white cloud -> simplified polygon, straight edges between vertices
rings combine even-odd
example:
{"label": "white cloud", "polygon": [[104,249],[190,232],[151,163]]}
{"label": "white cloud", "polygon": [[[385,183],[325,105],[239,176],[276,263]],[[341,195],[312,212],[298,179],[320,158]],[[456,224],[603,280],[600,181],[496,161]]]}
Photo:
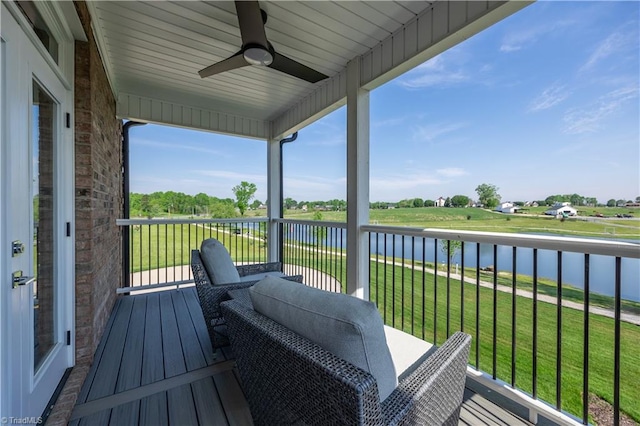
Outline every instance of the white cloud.
{"label": "white cloud", "polygon": [[145,146],[157,149],[161,149],[180,150],[178,151],[186,150],[205,153],[217,156],[229,156],[224,150],[220,150],[212,149],[204,147],[189,145],[185,143],[177,143],[161,142],[154,140],[144,139],[140,138],[136,138],[132,140],[132,144]]}
{"label": "white cloud", "polygon": [[546,89],[532,101],[527,111],[534,112],[544,110],[553,107],[566,99],[571,94],[564,85],[554,84]]}
{"label": "white cloud", "polygon": [[615,54],[626,50],[631,47],[637,50],[637,30],[625,33],[621,32],[616,32],[611,34],[597,45],[595,49],[591,54],[584,65],[580,69],[580,71],[586,71],[596,66],[601,61]]}
{"label": "white cloud", "polygon": [[515,52],[529,47],[533,45],[543,36],[551,34],[557,34],[557,30],[573,24],[573,21],[561,20],[535,26],[533,25],[528,25],[524,28],[520,28],[505,35],[499,49],[501,52],[508,53]]}
{"label": "white cloud", "polygon": [[405,117],[398,117],[394,118],[389,118],[382,120],[372,121],[371,126],[376,128],[383,127],[389,127],[396,126],[405,122],[407,118]]}
{"label": "white cloud", "polygon": [[462,69],[461,63],[464,55],[458,46],[437,56],[429,60],[408,72],[402,77],[398,79],[398,83],[405,88],[414,89],[437,86],[442,87],[448,87],[469,81],[470,77],[467,72]]}
{"label": "white cloud", "polygon": [[344,135],[344,131],[342,131],[327,137],[327,136],[314,139],[309,141],[305,141],[306,144],[312,146],[322,146],[326,147],[337,146],[342,146],[346,145],[346,136]]}
{"label": "white cloud", "polygon": [[469,174],[465,170],[461,168],[452,167],[450,168],[437,169],[436,172],[438,174],[449,178],[463,176]]}
{"label": "white cloud", "polygon": [[458,122],[460,123],[440,123],[414,126],[412,129],[412,139],[415,141],[426,141],[430,142],[442,136],[456,131],[467,126],[467,123]]}
{"label": "white cloud", "polygon": [[290,177],[285,176],[283,184],[284,192],[284,197],[290,197],[298,201],[303,200],[308,201],[336,199],[346,199],[346,177],[330,178],[326,178],[314,176],[295,175]]}
{"label": "white cloud", "polygon": [[399,175],[391,174],[375,177],[372,176],[370,182],[370,199],[373,200],[397,201],[404,198],[415,197],[429,192],[429,187],[441,185],[445,183],[445,181],[429,174],[419,173],[408,173]]}
{"label": "white cloud", "polygon": [[563,119],[565,123],[564,133],[569,134],[577,134],[595,132],[601,128],[601,123],[604,119],[617,111],[625,104],[629,101],[638,97],[639,88],[636,86],[617,89],[602,96],[597,100],[588,105],[583,108],[575,108],[566,112]]}
{"label": "white cloud", "polygon": [[252,174],[241,172],[230,171],[220,170],[196,170],[195,173],[201,175],[209,177],[213,177],[219,179],[224,179],[229,180],[235,182],[234,185],[242,181],[246,181],[254,183],[267,183],[267,176],[262,174]]}

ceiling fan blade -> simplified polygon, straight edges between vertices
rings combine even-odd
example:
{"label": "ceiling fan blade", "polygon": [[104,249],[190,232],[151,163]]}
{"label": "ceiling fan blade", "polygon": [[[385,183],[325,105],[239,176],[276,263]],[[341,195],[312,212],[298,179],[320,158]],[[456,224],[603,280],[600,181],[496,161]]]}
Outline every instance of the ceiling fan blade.
{"label": "ceiling fan blade", "polygon": [[205,78],[213,75],[243,67],[249,65],[244,58],[241,50],[232,56],[226,59],[209,66],[203,69],[198,72],[201,78]]}
{"label": "ceiling fan blade", "polygon": [[283,55],[274,52],[274,57],[273,61],[269,66],[269,67],[290,75],[307,81],[311,83],[315,83],[324,79],[328,78],[328,76]]}
{"label": "ceiling fan blade", "polygon": [[236,10],[240,28],[243,47],[249,45],[259,45],[267,48],[268,44],[265,32],[262,14],[258,1],[235,1]]}

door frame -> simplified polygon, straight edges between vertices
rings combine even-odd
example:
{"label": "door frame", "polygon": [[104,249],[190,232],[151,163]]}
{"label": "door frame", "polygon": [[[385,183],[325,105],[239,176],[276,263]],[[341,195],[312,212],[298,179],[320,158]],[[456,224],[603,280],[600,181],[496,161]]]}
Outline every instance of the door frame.
{"label": "door frame", "polygon": [[[0,60],[0,88],[2,95],[0,110],[2,125],[0,156],[0,174],[3,182],[0,186],[0,245],[0,343],[0,398],[0,418],[37,419],[44,411],[61,377],[60,366],[71,367],[75,362],[75,276],[74,131],[73,121],[74,109],[73,82],[74,56],[74,37],[67,22],[66,14],[57,2],[35,2],[36,6],[58,44],[58,62],[54,61],[36,35],[28,21],[14,3],[2,1],[2,21],[11,20],[16,24],[2,33],[2,56]],[[26,155],[30,176],[32,172],[32,128],[31,124],[32,82],[34,77],[44,89],[57,85],[56,144],[54,153],[56,198],[55,211],[55,251],[56,309],[55,313],[57,324],[54,341],[60,342],[46,358],[38,371],[34,371],[33,352],[33,294],[31,288],[11,289],[11,273],[14,268],[9,245],[12,238],[11,226],[14,221],[10,206],[13,195],[7,175],[11,170],[6,163],[16,156],[10,152],[17,147],[23,151],[18,155]],[[23,256],[31,257],[20,262],[33,268],[31,236],[25,243],[27,247]],[[12,143],[16,138],[23,141],[26,135],[28,148]],[[22,99],[12,100],[7,97],[17,91]],[[52,359],[58,357],[56,371],[51,368]],[[18,350],[9,346],[20,340]],[[32,190],[30,188],[27,202],[31,203]],[[33,217],[29,217],[27,226],[32,226]],[[11,87],[18,78],[18,89]],[[67,342],[67,329],[71,337]]]}

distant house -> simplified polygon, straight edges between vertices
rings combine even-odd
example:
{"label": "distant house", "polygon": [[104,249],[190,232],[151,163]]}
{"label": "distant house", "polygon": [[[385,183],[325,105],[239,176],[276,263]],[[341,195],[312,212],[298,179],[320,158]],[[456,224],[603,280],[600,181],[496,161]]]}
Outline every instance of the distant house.
{"label": "distant house", "polygon": [[516,206],[511,202],[503,202],[498,205],[495,210],[502,213],[511,213],[509,214],[515,213],[522,208],[517,206]]}
{"label": "distant house", "polygon": [[526,207],[537,207],[540,205],[535,201],[531,202],[527,201],[524,205]]}
{"label": "distant house", "polygon": [[564,202],[562,203],[557,203],[552,206],[549,210],[545,211],[545,215],[558,216],[566,215],[569,216],[577,216],[577,210],[569,205],[571,203]]}
{"label": "distant house", "polygon": [[442,197],[440,197],[436,200],[435,201],[435,207],[444,207],[446,199]]}

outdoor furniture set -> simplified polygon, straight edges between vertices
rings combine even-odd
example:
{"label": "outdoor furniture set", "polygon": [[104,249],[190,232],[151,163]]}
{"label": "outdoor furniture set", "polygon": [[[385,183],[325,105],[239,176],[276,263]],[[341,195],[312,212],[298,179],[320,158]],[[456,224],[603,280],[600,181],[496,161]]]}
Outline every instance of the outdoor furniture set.
{"label": "outdoor furniture set", "polygon": [[[213,284],[213,280],[196,279],[200,300],[205,318],[215,311],[217,327],[224,321],[244,391],[254,422],[259,425],[311,424],[404,425],[457,425],[464,391],[471,336],[457,331],[439,348],[404,332],[385,325],[375,304],[344,294],[328,292],[300,284],[301,279],[275,274],[264,274],[263,278],[248,285],[234,284]],[[203,286],[228,288],[226,296],[216,298],[216,307],[205,306],[212,291],[198,288]],[[196,249],[192,256],[195,277],[211,269],[201,266],[207,255],[199,256]]]}

